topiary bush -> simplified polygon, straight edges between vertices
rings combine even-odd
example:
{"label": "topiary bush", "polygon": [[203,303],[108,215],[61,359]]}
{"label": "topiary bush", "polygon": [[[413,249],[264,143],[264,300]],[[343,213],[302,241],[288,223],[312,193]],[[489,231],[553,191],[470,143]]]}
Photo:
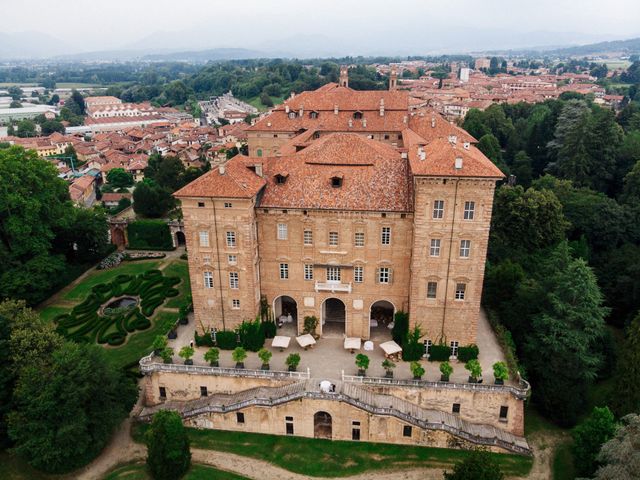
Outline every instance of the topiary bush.
{"label": "topiary bush", "polygon": [[450,357],[451,350],[449,346],[442,344],[432,345],[430,348],[429,361],[435,361],[439,362],[448,361]]}
{"label": "topiary bush", "polygon": [[459,347],[457,356],[458,360],[464,363],[468,362],[469,360],[473,360],[478,358],[479,353],[479,349],[477,345],[473,344],[467,346]]}
{"label": "topiary bush", "polygon": [[166,222],[162,220],[139,220],[128,224],[127,228],[128,248],[142,250],[174,250],[173,244],[169,228]]}
{"label": "topiary bush", "polygon": [[253,321],[245,321],[237,328],[240,335],[240,341],[243,347],[247,350],[255,352],[259,351],[263,346],[265,342],[265,337],[263,329],[261,327],[261,322],[257,319]]}
{"label": "topiary bush", "polygon": [[232,331],[220,331],[216,333],[216,339],[217,345],[220,349],[225,350],[234,350],[237,346],[237,336],[236,332]]}

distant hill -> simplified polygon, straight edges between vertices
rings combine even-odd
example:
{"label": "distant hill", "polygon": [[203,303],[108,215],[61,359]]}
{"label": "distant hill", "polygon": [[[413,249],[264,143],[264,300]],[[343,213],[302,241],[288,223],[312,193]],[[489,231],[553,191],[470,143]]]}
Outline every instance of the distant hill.
{"label": "distant hill", "polygon": [[68,44],[50,35],[44,33],[34,32],[4,33],[0,31],[0,59],[28,59],[39,58],[58,55],[63,53],[70,48]]}
{"label": "distant hill", "polygon": [[233,60],[263,58],[270,58],[275,55],[259,51],[241,48],[215,48],[206,50],[160,53],[143,55],[142,60],[153,61],[177,61],[200,62],[224,60]]}
{"label": "distant hill", "polygon": [[640,37],[626,40],[608,41],[584,45],[557,49],[549,52],[554,54],[571,56],[590,55],[608,53],[621,52],[627,54],[636,54],[640,53]]}

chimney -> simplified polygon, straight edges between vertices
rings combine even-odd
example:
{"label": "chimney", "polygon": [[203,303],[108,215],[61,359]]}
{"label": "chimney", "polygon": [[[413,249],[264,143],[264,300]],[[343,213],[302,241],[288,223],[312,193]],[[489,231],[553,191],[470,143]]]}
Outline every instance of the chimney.
{"label": "chimney", "polygon": [[403,123],[406,125],[408,122],[408,117],[406,114],[403,118]]}
{"label": "chimney", "polygon": [[299,111],[299,116],[302,117],[303,117],[304,109],[303,105],[301,105]]}
{"label": "chimney", "polygon": [[363,119],[362,124],[365,129],[367,125],[367,120],[365,119]]}
{"label": "chimney", "polygon": [[272,125],[270,121],[268,122],[267,123],[267,127],[271,127]]}
{"label": "chimney", "polygon": [[461,170],[463,166],[463,158],[461,157],[457,157],[455,160],[455,169],[457,170]]}
{"label": "chimney", "polygon": [[346,66],[342,66],[340,67],[339,86],[348,88],[348,67]]}
{"label": "chimney", "polygon": [[457,142],[457,136],[455,135],[449,135],[448,139],[451,144],[455,145]]}
{"label": "chimney", "polygon": [[224,164],[220,164],[222,165],[219,165],[219,174],[221,175],[225,175],[226,171],[226,168]]}
{"label": "chimney", "polygon": [[256,165],[255,163],[255,172],[258,176],[263,177],[263,172],[262,165],[261,163],[257,163]]}
{"label": "chimney", "polygon": [[353,122],[351,118],[348,120],[348,124],[349,128],[353,127]]}
{"label": "chimney", "polygon": [[394,92],[397,88],[397,71],[395,67],[391,69],[390,73],[389,86],[389,90]]}
{"label": "chimney", "polygon": [[421,145],[418,148],[418,155],[420,160],[423,161],[426,159],[426,153]]}
{"label": "chimney", "polygon": [[286,105],[285,108],[285,112],[288,113],[290,112],[290,108],[289,105]]}
{"label": "chimney", "polygon": [[380,110],[380,116],[384,116],[384,99],[381,99],[380,102],[380,107],[379,112]]}
{"label": "chimney", "polygon": [[435,117],[432,117],[431,120],[431,127],[434,128],[436,127],[436,121]]}
{"label": "chimney", "polygon": [[401,158],[403,159],[407,159],[408,157],[407,152],[401,152]]}
{"label": "chimney", "polygon": [[334,107],[334,114],[338,115],[337,114],[339,113],[339,109],[337,104],[335,104]]}

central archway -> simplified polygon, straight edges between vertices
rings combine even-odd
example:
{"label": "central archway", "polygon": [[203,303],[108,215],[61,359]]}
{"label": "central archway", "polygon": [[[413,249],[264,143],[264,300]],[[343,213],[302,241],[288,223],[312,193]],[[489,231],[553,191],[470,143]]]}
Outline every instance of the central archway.
{"label": "central archway", "polygon": [[186,245],[186,238],[184,232],[180,231],[177,231],[175,235],[176,237],[176,245],[178,246],[182,246]]}
{"label": "central archway", "polygon": [[346,331],[346,307],[344,302],[337,298],[327,298],[322,305],[322,329],[323,335],[330,334],[339,334],[341,337]]}
{"label": "central archway", "polygon": [[332,439],[332,418],[330,414],[323,411],[319,411],[314,414],[314,437],[317,438],[328,439]]}
{"label": "central archway", "polygon": [[379,300],[371,304],[370,311],[370,318],[369,325],[370,327],[369,338],[376,338],[382,340],[390,338],[396,311],[394,304],[386,300]]}
{"label": "central archway", "polygon": [[273,302],[273,309],[275,321],[279,325],[289,324],[297,329],[298,314],[297,309],[297,304],[296,300],[289,296],[285,295],[280,296],[275,298]]}

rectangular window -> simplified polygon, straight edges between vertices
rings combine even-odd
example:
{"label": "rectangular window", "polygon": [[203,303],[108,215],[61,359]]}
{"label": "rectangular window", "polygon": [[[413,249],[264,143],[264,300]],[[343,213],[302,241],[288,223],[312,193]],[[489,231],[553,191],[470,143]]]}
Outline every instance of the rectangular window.
{"label": "rectangular window", "polygon": [[199,241],[200,247],[209,247],[209,232],[205,231],[201,231],[200,233],[199,231]]}
{"label": "rectangular window", "polygon": [[461,413],[460,412],[460,404],[458,403],[453,403],[452,408],[452,413],[457,414]]}
{"label": "rectangular window", "polygon": [[502,421],[506,421],[508,416],[508,406],[501,406],[500,409],[499,415],[499,419]]}
{"label": "rectangular window", "polygon": [[288,236],[288,229],[287,224],[282,223],[278,223],[277,228],[277,236],[278,240],[287,240]]}
{"label": "rectangular window", "polygon": [[224,208],[232,208],[232,203],[228,202],[225,202],[224,204]]}
{"label": "rectangular window", "polygon": [[201,208],[205,207],[205,203],[203,202],[198,202],[198,207]]}
{"label": "rectangular window", "polygon": [[313,265],[311,264],[305,264],[304,267],[304,279],[307,280],[313,280]]}
{"label": "rectangular window", "polygon": [[226,234],[226,242],[228,247],[236,247],[236,236],[235,232],[231,231],[227,231]]}
{"label": "rectangular window", "polygon": [[461,258],[468,258],[470,255],[470,247],[471,241],[469,240],[461,240],[460,245],[460,251],[459,253]]}
{"label": "rectangular window", "polygon": [[437,282],[428,282],[427,287],[427,298],[430,299],[435,299],[437,295]]}
{"label": "rectangular window", "polygon": [[202,386],[201,385],[200,390],[201,397],[207,397],[208,395],[208,391],[206,386]]}
{"label": "rectangular window", "polygon": [[238,272],[229,272],[229,285],[231,289],[238,289],[239,287],[239,276]]}
{"label": "rectangular window", "polygon": [[381,267],[379,269],[378,282],[382,284],[389,284],[390,282],[391,273],[391,269],[388,267]]}
{"label": "rectangular window", "polygon": [[288,279],[289,277],[289,267],[287,263],[281,263],[279,269],[280,275],[280,279]]}
{"label": "rectangular window", "polygon": [[475,202],[473,201],[466,201],[464,205],[464,214],[463,216],[464,220],[472,220],[474,219],[475,207]]}
{"label": "rectangular window", "polygon": [[451,356],[457,357],[458,353],[459,342],[457,341],[452,341],[450,342]]}
{"label": "rectangular window", "polygon": [[436,200],[434,201],[433,214],[433,219],[442,219],[444,215],[444,200]]}
{"label": "rectangular window", "polygon": [[440,255],[440,253],[441,239],[431,239],[430,246],[430,256],[435,257],[441,256]]}
{"label": "rectangular window", "polygon": [[329,246],[338,246],[338,232],[329,232]]}
{"label": "rectangular window", "polygon": [[465,298],[466,284],[462,283],[457,283],[456,285],[455,296],[455,300],[464,300]]}
{"label": "rectangular window", "polygon": [[159,394],[160,398],[166,398],[166,388],[164,387],[159,387]]}
{"label": "rectangular window", "polygon": [[236,412],[236,419],[238,424],[244,424],[245,422],[245,417],[243,412]]}
{"label": "rectangular window", "polygon": [[230,265],[234,265],[237,264],[237,255],[228,255],[228,262]]}
{"label": "rectangular window", "polygon": [[208,271],[203,273],[204,280],[204,284],[205,288],[213,288],[213,272],[208,272]]}
{"label": "rectangular window", "polygon": [[363,281],[363,266],[355,266],[354,269],[354,282],[357,283],[362,283]]}
{"label": "rectangular window", "polygon": [[364,232],[355,232],[354,239],[354,243],[356,247],[364,247],[365,243],[365,236]]}
{"label": "rectangular window", "polygon": [[313,232],[310,230],[304,230],[303,239],[304,245],[312,245],[313,243]]}
{"label": "rectangular window", "polygon": [[341,280],[341,271],[340,267],[327,267],[327,281],[332,282],[340,282]]}
{"label": "rectangular window", "polygon": [[412,426],[406,425],[404,426],[403,427],[403,437],[411,437],[412,435]]}
{"label": "rectangular window", "polygon": [[294,428],[293,421],[293,417],[286,417],[286,434],[289,435],[294,435]]}
{"label": "rectangular window", "polygon": [[240,300],[238,299],[233,299],[232,302],[232,308],[235,309],[239,309],[240,307]]}
{"label": "rectangular window", "polygon": [[424,354],[425,356],[430,354],[430,349],[432,345],[432,340],[426,339],[428,340],[424,340],[425,354]]}
{"label": "rectangular window", "polygon": [[382,227],[381,234],[381,244],[384,245],[388,245],[390,244],[391,236],[391,227]]}
{"label": "rectangular window", "polygon": [[210,265],[211,263],[211,256],[207,255],[204,255],[203,258],[203,263],[207,265]]}

